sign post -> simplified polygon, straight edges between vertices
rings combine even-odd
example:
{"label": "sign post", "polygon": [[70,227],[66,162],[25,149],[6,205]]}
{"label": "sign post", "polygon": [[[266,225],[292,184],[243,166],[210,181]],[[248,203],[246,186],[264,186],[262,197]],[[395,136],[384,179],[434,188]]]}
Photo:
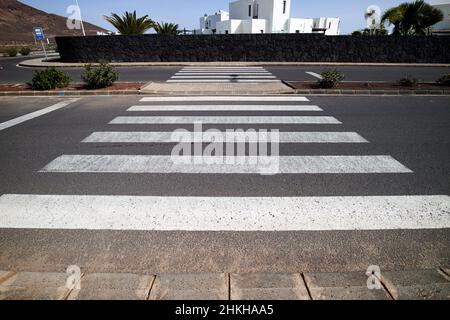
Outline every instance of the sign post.
{"label": "sign post", "polygon": [[35,27],[34,29],[33,27],[33,32],[36,41],[40,41],[44,52],[45,58],[45,60],[48,60],[47,54],[45,48],[43,41],[45,38],[43,30],[41,27]]}

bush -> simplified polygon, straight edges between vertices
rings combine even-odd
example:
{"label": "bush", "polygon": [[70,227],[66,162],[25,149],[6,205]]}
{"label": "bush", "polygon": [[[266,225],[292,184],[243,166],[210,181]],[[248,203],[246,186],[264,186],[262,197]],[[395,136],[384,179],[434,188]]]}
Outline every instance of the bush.
{"label": "bush", "polygon": [[95,67],[90,64],[85,66],[85,72],[82,77],[88,88],[93,89],[104,88],[112,85],[116,81],[117,81],[119,77],[119,73],[110,65],[105,63],[101,63],[100,65]]}
{"label": "bush", "polygon": [[21,47],[20,54],[24,56],[28,56],[31,52],[31,49],[27,47],[23,47],[22,49]]}
{"label": "bush", "polygon": [[418,85],[419,81],[418,79],[410,75],[407,76],[402,78],[399,81],[400,86],[407,87],[415,87]]}
{"label": "bush", "polygon": [[16,57],[18,53],[18,50],[15,48],[8,48],[6,51],[7,56],[12,57]]}
{"label": "bush", "polygon": [[48,68],[41,71],[35,71],[32,79],[29,84],[33,90],[50,90],[58,88],[63,88],[67,86],[70,82],[71,78],[63,72],[58,70],[54,68]]}
{"label": "bush", "polygon": [[443,76],[436,81],[438,85],[446,86],[450,86],[450,74],[447,74]]}
{"label": "bush", "polygon": [[325,71],[321,73],[322,79],[319,79],[318,82],[320,88],[328,89],[333,88],[346,77],[344,75],[341,71],[334,69],[336,70],[331,70]]}

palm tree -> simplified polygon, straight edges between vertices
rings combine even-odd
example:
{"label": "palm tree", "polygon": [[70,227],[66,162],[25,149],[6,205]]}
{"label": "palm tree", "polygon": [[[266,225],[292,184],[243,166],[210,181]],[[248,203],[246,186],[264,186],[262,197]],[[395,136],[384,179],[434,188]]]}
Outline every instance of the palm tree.
{"label": "palm tree", "polygon": [[166,23],[162,22],[160,23],[156,23],[155,27],[154,27],[156,32],[159,34],[179,34],[182,32],[177,29],[179,28],[178,24],[170,23]]}
{"label": "palm tree", "polygon": [[390,9],[385,12],[382,18],[382,23],[388,22],[388,25],[394,25],[393,34],[398,35],[410,35],[414,34],[419,35],[424,35],[430,32],[429,31],[430,27],[443,20],[444,16],[442,12],[422,0],[416,0],[415,2],[409,3],[403,3],[396,7]]}
{"label": "palm tree", "polygon": [[136,15],[136,11],[132,12],[134,13],[129,12],[125,12],[122,17],[114,13],[111,14],[111,16],[104,16],[104,19],[110,23],[118,30],[120,34],[125,35],[138,35],[143,34],[155,25],[154,21],[148,18],[148,14],[139,18]]}

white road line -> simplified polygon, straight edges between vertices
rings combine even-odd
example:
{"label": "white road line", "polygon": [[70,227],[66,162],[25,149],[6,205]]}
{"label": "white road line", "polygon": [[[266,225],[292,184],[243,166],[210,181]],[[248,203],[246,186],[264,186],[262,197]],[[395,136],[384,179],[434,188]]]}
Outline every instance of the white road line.
{"label": "white road line", "polygon": [[318,79],[322,79],[322,76],[321,75],[314,72],[305,72],[308,74]]}
{"label": "white road line", "polygon": [[[179,141],[173,138],[173,132],[95,132],[82,141],[84,143],[175,143]],[[369,142],[355,132],[279,132],[279,143],[366,143]],[[191,137],[190,142],[225,142],[246,141],[256,143],[260,141],[257,134],[254,135],[243,132],[224,133],[217,137],[208,133],[195,133],[191,132]]]}
{"label": "white road line", "polygon": [[277,96],[191,96],[169,97],[155,97],[151,96],[140,99],[141,102],[182,102],[193,101],[200,102],[204,101],[208,102],[217,101],[231,101],[242,102],[246,101],[259,102],[307,102],[310,100],[307,98],[302,96],[290,95],[281,95]]}
{"label": "white road line", "polygon": [[378,156],[287,156],[258,158],[252,157],[216,157],[164,156],[140,155],[62,155],[43,168],[40,172],[83,173],[160,173],[211,174],[262,174],[264,169],[277,174],[340,174],[373,173],[411,173],[413,172],[391,157],[386,155]]}
{"label": "white road line", "polygon": [[137,105],[132,107],[127,110],[131,112],[150,111],[314,111],[319,112],[324,111],[319,106],[313,105]]}
{"label": "white road line", "polygon": [[14,126],[25,122],[38,117],[49,113],[67,106],[68,105],[80,99],[70,99],[68,100],[62,101],[49,107],[30,113],[11,120],[1,123],[0,124],[0,131],[1,131]]}
{"label": "white road line", "polygon": [[181,71],[174,74],[177,75],[205,75],[214,74],[218,75],[227,74],[248,75],[272,75],[272,73],[264,71],[250,71],[252,72],[244,71]]}
{"label": "white road line", "polygon": [[171,80],[167,80],[168,83],[278,83],[282,81],[274,79],[273,80],[265,79],[229,79],[225,80],[221,79],[189,79],[191,80],[183,79],[175,79]]}
{"label": "white road line", "polygon": [[202,76],[198,75],[194,76],[186,76],[182,75],[184,76],[174,76],[170,79],[259,79],[273,79],[277,78],[275,76],[267,75],[259,76],[261,75],[247,76],[242,76],[222,75],[212,75]]}
{"label": "white road line", "polygon": [[145,116],[138,117],[128,116],[123,117],[117,117],[110,122],[110,124],[189,124],[199,122],[197,123],[212,124],[343,124],[334,117],[323,116],[163,116],[159,117]]}
{"label": "white road line", "polygon": [[445,195],[415,196],[320,197],[155,197],[133,196],[43,195],[27,195],[8,194],[0,196],[0,228],[21,229],[105,230],[156,231],[330,231],[445,229],[450,228],[450,197]]}
{"label": "white road line", "polygon": [[262,70],[266,71],[266,69],[262,67],[185,67],[180,70]]}

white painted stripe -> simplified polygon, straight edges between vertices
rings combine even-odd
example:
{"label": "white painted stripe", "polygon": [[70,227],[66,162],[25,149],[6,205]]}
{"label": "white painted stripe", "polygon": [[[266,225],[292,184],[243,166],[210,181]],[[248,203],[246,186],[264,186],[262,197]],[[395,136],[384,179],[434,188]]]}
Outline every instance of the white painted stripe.
{"label": "white painted stripe", "polygon": [[128,116],[124,117],[117,117],[110,122],[110,124],[189,124],[193,123],[216,124],[340,124],[342,123],[333,117],[323,116],[163,116],[159,117],[145,116],[138,117]]}
{"label": "white painted stripe", "polygon": [[199,174],[262,174],[265,169],[278,174],[338,174],[361,173],[413,173],[407,168],[390,156],[288,156],[256,158],[252,157],[216,157],[164,156],[142,155],[62,155],[54,160],[41,170],[41,172],[92,173],[176,173]]}
{"label": "white painted stripe", "polygon": [[192,79],[188,80],[180,79],[172,80],[167,80],[168,83],[278,83],[282,81],[278,80],[258,79],[231,79],[227,80],[217,79]]}
{"label": "white painted stripe", "polygon": [[261,95],[263,96],[196,96],[164,97],[166,96],[157,97],[151,96],[140,99],[141,102],[176,102],[197,101],[195,102],[205,101],[209,102],[216,101],[234,101],[241,102],[245,101],[264,102],[270,101],[271,102],[307,102],[310,100],[307,98],[302,96],[290,95],[268,96]]}
{"label": "white painted stripe", "polygon": [[261,67],[241,67],[232,66],[228,67],[185,67],[181,69],[183,70],[266,70],[265,68]]}
{"label": "white painted stripe", "polygon": [[313,111],[317,112],[324,111],[319,106],[313,105],[136,105],[138,106],[133,106],[127,110],[131,112],[146,111]]}
{"label": "white painted stripe", "polygon": [[174,76],[170,79],[272,79],[276,78],[275,76],[267,75],[261,76],[257,75],[251,76],[241,76],[221,75],[211,75],[203,76],[198,75],[194,76]]}
{"label": "white painted stripe", "polygon": [[[172,138],[174,132],[95,132],[82,141],[84,143],[171,143],[180,142],[176,139]],[[279,132],[279,143],[366,143],[369,142],[355,132]],[[260,141],[258,135],[254,135],[243,132],[230,132],[216,137],[207,133],[195,133],[191,132],[191,140],[183,142],[226,142],[245,141],[255,143]]]}
{"label": "white painted stripe", "polygon": [[101,196],[71,195],[24,195],[9,194],[0,196],[0,228],[22,229],[105,230],[164,231],[327,231],[444,229],[450,228],[450,197],[446,195],[416,196],[323,197],[189,197]]}
{"label": "white painted stripe", "polygon": [[201,72],[203,73],[177,73],[171,78],[175,77],[184,76],[194,77],[199,76],[207,77],[205,76],[232,76],[230,77],[239,76],[274,76],[270,73],[235,73],[231,72],[221,73],[205,73]]}
{"label": "white painted stripe", "polygon": [[272,73],[265,71],[250,71],[252,72],[246,71],[181,71],[176,73],[176,75],[200,75],[205,74],[203,75],[214,74],[220,75],[223,74],[232,74],[253,75],[262,75],[266,74],[268,75],[272,75]]}
{"label": "white painted stripe", "polygon": [[0,124],[0,131],[1,131],[14,126],[25,122],[38,117],[49,113],[62,108],[78,100],[79,99],[67,99],[69,100],[62,101],[49,107],[30,113],[11,120],[1,123]]}
{"label": "white painted stripe", "polygon": [[318,79],[322,79],[322,76],[321,75],[314,72],[305,72],[308,74]]}

